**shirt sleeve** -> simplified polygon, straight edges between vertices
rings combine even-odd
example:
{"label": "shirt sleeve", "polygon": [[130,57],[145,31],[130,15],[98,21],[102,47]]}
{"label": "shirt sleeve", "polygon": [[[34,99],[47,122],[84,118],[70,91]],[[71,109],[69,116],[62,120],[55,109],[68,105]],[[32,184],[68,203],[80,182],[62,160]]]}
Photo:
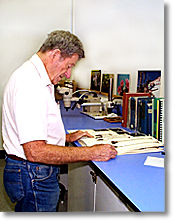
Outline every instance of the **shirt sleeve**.
{"label": "shirt sleeve", "polygon": [[38,84],[33,84],[35,85],[31,85],[28,89],[28,87],[21,86],[17,91],[15,97],[14,112],[18,135],[20,144],[23,144],[27,142],[38,140],[47,140],[47,104],[45,95],[45,91],[41,88],[36,85]]}

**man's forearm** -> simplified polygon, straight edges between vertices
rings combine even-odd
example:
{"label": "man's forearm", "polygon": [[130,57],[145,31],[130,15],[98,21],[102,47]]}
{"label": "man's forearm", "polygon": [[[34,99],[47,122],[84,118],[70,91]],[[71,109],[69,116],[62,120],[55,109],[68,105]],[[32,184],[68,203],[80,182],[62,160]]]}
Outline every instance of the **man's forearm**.
{"label": "man's forearm", "polygon": [[64,164],[72,162],[84,161],[88,161],[93,158],[92,157],[91,152],[92,152],[90,147],[82,147],[84,148],[78,147],[67,147],[48,144],[47,144],[43,141],[32,141],[34,142],[30,142],[23,145],[25,153],[26,156],[29,161],[34,162],[38,162],[48,164]]}
{"label": "man's forearm", "polygon": [[117,154],[115,147],[109,144],[101,144],[95,145],[88,147],[67,147],[48,144],[45,143],[47,142],[40,140],[42,141],[33,141],[23,144],[24,151],[27,159],[28,160],[32,162],[37,162],[47,164],[56,164],[56,165],[69,163],[73,162],[86,161],[92,160],[97,161],[106,161],[110,159],[111,158],[115,158]]}

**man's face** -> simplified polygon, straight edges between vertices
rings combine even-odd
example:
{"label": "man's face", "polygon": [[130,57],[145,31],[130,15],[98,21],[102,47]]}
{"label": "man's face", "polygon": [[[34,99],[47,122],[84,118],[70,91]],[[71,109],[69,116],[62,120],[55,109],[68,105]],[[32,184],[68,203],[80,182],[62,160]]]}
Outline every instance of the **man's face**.
{"label": "man's face", "polygon": [[63,58],[60,54],[57,54],[52,60],[52,65],[51,63],[50,69],[49,76],[52,83],[52,84],[56,85],[63,77],[69,78],[71,77],[71,73],[72,69],[75,65],[77,62],[79,57],[78,54],[74,54],[70,57]]}

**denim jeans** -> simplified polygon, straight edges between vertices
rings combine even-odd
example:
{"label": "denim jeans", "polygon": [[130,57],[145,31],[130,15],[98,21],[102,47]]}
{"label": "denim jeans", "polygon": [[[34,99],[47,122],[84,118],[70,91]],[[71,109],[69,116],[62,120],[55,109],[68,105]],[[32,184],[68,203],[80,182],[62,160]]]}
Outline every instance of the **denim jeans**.
{"label": "denim jeans", "polygon": [[58,179],[59,167],[53,165],[49,165],[34,163],[27,161],[22,161],[14,160],[10,158],[6,157],[6,165],[4,169],[4,183],[5,189],[12,202],[17,202],[15,208],[15,212],[56,212],[56,210],[59,198],[59,186]]}

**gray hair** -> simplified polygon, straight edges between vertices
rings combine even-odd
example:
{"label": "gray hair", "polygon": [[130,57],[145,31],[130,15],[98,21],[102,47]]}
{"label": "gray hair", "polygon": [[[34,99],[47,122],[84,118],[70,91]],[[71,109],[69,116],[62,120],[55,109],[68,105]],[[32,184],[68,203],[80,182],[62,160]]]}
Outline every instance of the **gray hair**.
{"label": "gray hair", "polygon": [[58,30],[56,31],[54,31],[49,34],[48,33],[48,37],[43,44],[39,50],[39,51],[43,53],[54,49],[59,49],[61,52],[61,56],[65,57],[69,57],[76,53],[77,54],[79,55],[79,59],[83,58],[85,57],[84,52],[83,46],[81,42],[78,38],[78,37],[68,31]]}

